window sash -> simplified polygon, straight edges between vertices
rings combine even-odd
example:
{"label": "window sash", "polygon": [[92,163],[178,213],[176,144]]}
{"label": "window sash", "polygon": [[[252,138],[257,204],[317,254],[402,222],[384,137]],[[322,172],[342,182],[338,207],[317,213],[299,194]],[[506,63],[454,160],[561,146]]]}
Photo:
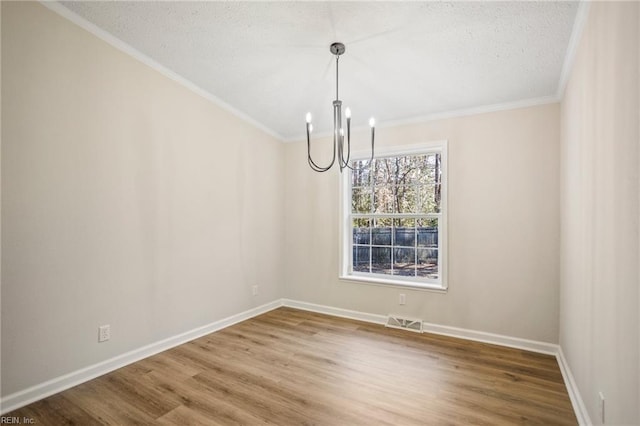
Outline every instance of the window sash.
{"label": "window sash", "polygon": [[[398,147],[377,149],[377,158],[390,158],[408,156],[420,156],[436,154],[440,154],[440,177],[439,182],[441,194],[440,211],[426,212],[392,213],[378,212],[357,212],[352,211],[353,200],[352,173],[346,171],[342,175],[340,181],[341,194],[340,201],[341,216],[340,221],[340,279],[350,281],[372,284],[402,286],[427,290],[446,291],[447,287],[447,172],[447,140]],[[354,247],[362,247],[371,249],[377,247],[384,247],[393,250],[407,248],[416,250],[421,249],[430,249],[437,250],[437,279],[420,276],[408,276],[371,272],[361,272],[354,269],[353,259],[354,255]],[[437,247],[418,246],[417,235],[413,246],[392,245],[380,246],[369,239],[368,244],[354,244],[354,228],[353,223],[355,219],[370,219],[373,227],[373,221],[380,218],[397,219],[437,219]],[[352,153],[352,162],[360,160],[366,161],[370,153],[357,153]],[[368,179],[365,185],[361,183],[354,188],[364,188],[373,190],[375,182]],[[410,185],[421,186],[414,183]]]}
{"label": "window sash", "polygon": [[[362,277],[373,276],[384,279],[441,285],[443,261],[442,256],[442,238],[441,213],[425,213],[421,214],[401,213],[386,214],[382,213],[360,214],[353,213],[348,216],[349,229],[348,257],[348,274]],[[372,232],[375,227],[372,221],[377,218],[402,219],[438,219],[437,232],[438,243],[436,247],[420,246],[418,236],[418,225],[414,224],[415,237],[413,245],[404,245],[396,244],[395,224],[391,224],[391,239],[389,244],[374,243]],[[437,278],[418,275],[418,254],[422,251],[437,251]],[[399,249],[407,249],[414,250],[414,275],[395,274],[395,252]],[[373,272],[373,248],[390,249],[390,273]],[[368,243],[356,244],[353,240],[354,227],[353,223],[354,219],[370,219]],[[353,253],[355,247],[369,248],[369,271],[361,271],[355,270]]]}

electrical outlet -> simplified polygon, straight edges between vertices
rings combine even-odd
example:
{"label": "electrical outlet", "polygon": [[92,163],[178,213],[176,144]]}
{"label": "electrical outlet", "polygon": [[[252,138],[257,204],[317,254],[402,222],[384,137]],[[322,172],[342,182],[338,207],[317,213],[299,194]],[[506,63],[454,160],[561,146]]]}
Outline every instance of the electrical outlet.
{"label": "electrical outlet", "polygon": [[110,339],[110,325],[101,325],[103,326],[99,326],[99,329],[98,342],[102,342],[107,341]]}
{"label": "electrical outlet", "polygon": [[399,304],[401,305],[405,305],[406,303],[406,295],[404,294],[399,294]]}
{"label": "electrical outlet", "polygon": [[602,424],[605,424],[605,398],[602,392],[599,392],[599,411],[600,417]]}
{"label": "electrical outlet", "polygon": [[252,288],[252,295],[254,296],[258,295],[258,285],[253,285]]}

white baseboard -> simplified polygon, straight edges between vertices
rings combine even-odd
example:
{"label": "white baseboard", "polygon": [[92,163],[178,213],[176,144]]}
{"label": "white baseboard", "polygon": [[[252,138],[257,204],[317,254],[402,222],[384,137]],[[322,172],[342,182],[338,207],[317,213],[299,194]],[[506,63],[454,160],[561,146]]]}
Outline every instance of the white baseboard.
{"label": "white baseboard", "polygon": [[[423,327],[424,332],[450,336],[459,338],[521,349],[552,355],[556,355],[558,349],[558,345],[495,334],[467,329],[446,326],[424,322]],[[373,314],[316,304],[287,299],[282,299],[282,305],[285,306],[325,314],[379,324],[385,324],[387,319],[386,315]]]}
{"label": "white baseboard", "polygon": [[587,410],[574,379],[561,347],[559,346],[556,356],[572,405],[579,424],[585,426],[592,425],[592,423]]}
{"label": "white baseboard", "polygon": [[[592,424],[561,348],[559,345],[473,330],[435,324],[423,322],[423,332],[437,334],[475,341],[531,351],[555,356],[559,365],[574,411],[580,425],[588,425]],[[382,315],[366,313],[287,299],[282,299],[282,305],[294,308],[341,317],[359,320],[379,324],[385,324],[386,316]]]}
{"label": "white baseboard", "polygon": [[275,309],[282,306],[282,300],[278,299],[274,301],[248,310],[160,341],[142,347],[107,360],[67,374],[9,395],[0,400],[0,414],[6,413],[57,393],[135,362],[190,341]]}
{"label": "white baseboard", "polygon": [[497,345],[551,355],[556,355],[558,350],[558,345],[549,343],[513,337],[497,334],[467,329],[429,323],[423,322],[423,332],[448,336]]}
{"label": "white baseboard", "polygon": [[[279,299],[212,323],[151,344],[34,386],[0,399],[0,414],[3,414],[90,380],[140,360],[251,318],[283,306],[340,317],[358,320],[378,324],[385,324],[387,317],[384,315],[374,314],[288,299]],[[473,330],[427,323],[423,323],[424,331],[426,332],[532,351],[556,356],[571,402],[580,425],[591,425],[590,419],[561,348],[557,345]]]}
{"label": "white baseboard", "polygon": [[313,312],[326,314],[338,317],[360,320],[371,323],[382,324],[386,324],[386,316],[377,314],[373,314],[322,305],[288,299],[282,299],[282,305],[284,306]]}

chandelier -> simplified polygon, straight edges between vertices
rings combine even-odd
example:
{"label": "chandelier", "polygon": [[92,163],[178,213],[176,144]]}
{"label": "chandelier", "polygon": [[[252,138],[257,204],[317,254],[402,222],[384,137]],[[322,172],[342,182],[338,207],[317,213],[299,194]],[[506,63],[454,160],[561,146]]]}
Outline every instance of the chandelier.
{"label": "chandelier", "polygon": [[[345,52],[345,47],[343,43],[337,42],[330,45],[330,52],[335,55],[336,63],[336,98],[333,102],[333,119],[334,123],[333,134],[333,156],[331,162],[326,166],[320,166],[311,158],[311,148],[310,135],[313,129],[312,122],[312,117],[310,112],[306,114],[306,129],[308,153],[308,162],[312,170],[319,172],[326,172],[333,166],[337,157],[340,173],[344,168],[355,169],[349,165],[350,153],[350,135],[351,113],[349,108],[345,108],[346,128],[346,150],[344,145],[345,137],[345,131],[342,125],[343,120],[342,109],[342,102],[339,98],[338,89],[339,76],[338,69],[340,55]],[[369,125],[371,129],[371,157],[368,164],[373,160],[374,154],[375,120],[372,116],[369,121]]]}

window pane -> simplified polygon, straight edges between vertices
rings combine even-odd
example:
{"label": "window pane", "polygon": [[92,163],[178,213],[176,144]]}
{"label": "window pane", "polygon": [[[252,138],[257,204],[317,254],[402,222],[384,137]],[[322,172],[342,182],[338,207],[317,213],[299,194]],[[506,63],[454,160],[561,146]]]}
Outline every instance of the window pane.
{"label": "window pane", "polygon": [[381,218],[375,220],[375,225],[372,229],[372,234],[371,236],[373,245],[391,245],[392,240],[391,235],[392,226],[392,222],[390,218]]}
{"label": "window pane", "polygon": [[357,213],[370,213],[372,200],[371,199],[371,188],[352,188],[352,212]]}
{"label": "window pane", "polygon": [[429,184],[427,185],[421,185],[418,187],[419,199],[419,203],[418,208],[419,212],[426,213],[440,213],[441,192],[441,188],[440,184]]}
{"label": "window pane", "polygon": [[411,218],[409,219],[394,219],[394,245],[399,246],[415,247],[415,219]]}
{"label": "window pane", "polygon": [[418,183],[420,178],[421,170],[425,162],[426,155],[410,155],[408,156],[401,157],[401,165],[398,170],[399,174],[397,184],[413,184]]}
{"label": "window pane", "polygon": [[413,213],[417,212],[418,206],[418,197],[416,187],[412,185],[401,185],[394,188],[395,191],[393,195],[394,205],[394,213]]}
{"label": "window pane", "polygon": [[358,218],[360,219],[353,219],[353,244],[370,244],[370,219]]}
{"label": "window pane", "polygon": [[409,178],[408,174],[410,173],[411,169],[411,162],[410,157],[402,156],[391,159],[393,166],[392,170],[394,178],[394,183],[402,185],[407,183]]}
{"label": "window pane", "polygon": [[394,211],[395,198],[394,187],[393,185],[376,185],[374,191],[374,213],[393,213]]}
{"label": "window pane", "polygon": [[376,185],[381,184],[390,184],[394,183],[393,174],[394,166],[391,159],[387,158],[382,158],[374,160],[374,173],[373,178]]}
{"label": "window pane", "polygon": [[433,153],[428,155],[424,156],[419,168],[419,174],[417,180],[420,184],[436,184],[440,182],[440,154]]}
{"label": "window pane", "polygon": [[414,169],[411,174],[412,178],[412,182],[418,184],[424,184],[431,183],[429,180],[430,171],[428,161],[428,155],[421,155],[415,157]]}
{"label": "window pane", "polygon": [[417,236],[417,247],[429,247],[438,248],[438,219],[434,218],[430,219],[418,219]]}
{"label": "window pane", "polygon": [[352,162],[351,167],[353,167],[352,174],[352,187],[365,187],[370,186],[370,180],[371,170],[368,166],[368,160],[357,160]]}
{"label": "window pane", "polygon": [[415,258],[416,252],[414,248],[395,248],[394,251],[393,275],[410,276],[415,276],[415,266],[416,268]]}
{"label": "window pane", "polygon": [[371,247],[371,272],[374,273],[391,274],[391,248],[385,247]]}
{"label": "window pane", "polygon": [[353,270],[360,272],[370,272],[370,247],[366,246],[353,245]]}
{"label": "window pane", "polygon": [[418,248],[417,251],[417,276],[425,277],[433,279],[438,279],[438,249],[422,249]]}

